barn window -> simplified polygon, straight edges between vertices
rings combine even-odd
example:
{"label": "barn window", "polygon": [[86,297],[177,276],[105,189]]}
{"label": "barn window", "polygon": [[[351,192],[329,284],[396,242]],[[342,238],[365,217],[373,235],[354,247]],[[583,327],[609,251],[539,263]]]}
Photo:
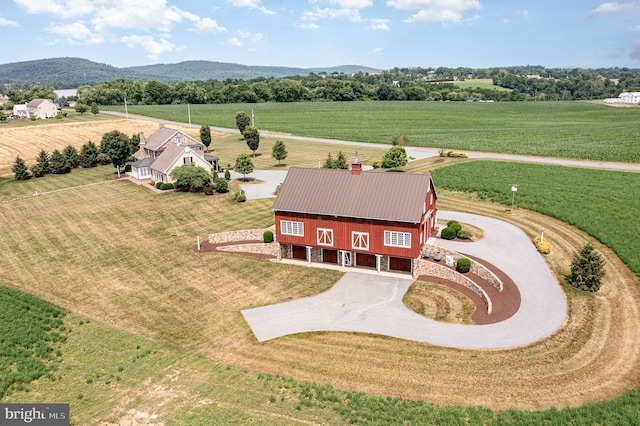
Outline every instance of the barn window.
{"label": "barn window", "polygon": [[369,234],[362,232],[357,232],[353,231],[352,234],[352,248],[355,249],[365,250],[369,250]]}
{"label": "barn window", "polygon": [[394,231],[384,231],[384,245],[387,246],[396,247],[411,248],[411,233],[400,232]]}
{"label": "barn window", "polygon": [[285,220],[281,220],[281,232],[283,235],[304,236],[304,226],[303,222],[289,221]]}
{"label": "barn window", "polygon": [[328,229],[318,228],[317,231],[317,243],[318,245],[329,246],[333,246],[333,231],[332,229]]}

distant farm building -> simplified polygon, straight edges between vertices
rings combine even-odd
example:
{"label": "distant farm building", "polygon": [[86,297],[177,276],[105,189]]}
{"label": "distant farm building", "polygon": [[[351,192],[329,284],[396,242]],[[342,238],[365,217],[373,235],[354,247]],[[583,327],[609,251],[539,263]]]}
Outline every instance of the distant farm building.
{"label": "distant farm building", "polygon": [[606,98],[603,102],[610,103],[621,103],[640,104],[640,92],[623,92],[616,98]]}

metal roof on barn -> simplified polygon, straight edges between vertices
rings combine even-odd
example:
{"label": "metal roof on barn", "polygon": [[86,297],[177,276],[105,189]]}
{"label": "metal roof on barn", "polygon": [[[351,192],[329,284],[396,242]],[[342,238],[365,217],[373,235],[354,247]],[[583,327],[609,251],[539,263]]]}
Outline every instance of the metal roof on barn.
{"label": "metal roof on barn", "polygon": [[414,223],[420,223],[427,195],[433,183],[431,174],[419,174],[364,172],[353,175],[350,170],[294,168],[289,170],[273,206],[274,211],[323,215],[342,217]]}

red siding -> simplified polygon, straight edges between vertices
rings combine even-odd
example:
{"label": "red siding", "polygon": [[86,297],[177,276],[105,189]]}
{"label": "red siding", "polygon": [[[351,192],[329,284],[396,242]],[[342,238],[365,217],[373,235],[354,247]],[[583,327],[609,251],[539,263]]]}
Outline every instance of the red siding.
{"label": "red siding", "polygon": [[[404,258],[414,258],[419,256],[422,245],[431,234],[433,229],[436,212],[435,201],[435,195],[433,205],[428,205],[429,196],[433,191],[429,191],[426,201],[427,207],[426,211],[422,216],[421,223],[415,224],[386,221],[312,215],[301,213],[275,212],[276,238],[280,243],[304,246],[320,247],[328,249],[353,251],[359,253],[378,254]],[[411,248],[384,246],[384,230],[411,233]],[[304,236],[282,235],[279,221],[286,220],[304,223]],[[352,232],[363,232],[369,234],[369,250],[354,249],[352,245]],[[333,246],[327,246],[319,245],[317,233],[318,228],[333,230]],[[427,221],[427,232],[425,236],[423,222]],[[426,217],[431,211],[431,216],[428,221]],[[421,243],[421,233],[423,237]]]}

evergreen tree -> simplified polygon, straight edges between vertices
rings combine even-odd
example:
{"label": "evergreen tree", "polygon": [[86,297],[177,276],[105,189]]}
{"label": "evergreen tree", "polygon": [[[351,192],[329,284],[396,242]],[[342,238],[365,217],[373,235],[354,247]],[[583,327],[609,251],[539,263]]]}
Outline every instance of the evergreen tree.
{"label": "evergreen tree", "polygon": [[343,152],[341,151],[340,150],[334,164],[336,169],[349,169],[349,164]]}
{"label": "evergreen tree", "polygon": [[211,136],[210,127],[207,125],[202,125],[200,129],[200,138],[202,143],[206,146],[208,152],[211,141]]}
{"label": "evergreen tree", "polygon": [[97,160],[98,153],[98,149],[92,141],[89,141],[82,146],[79,158],[79,165],[84,168],[89,168],[96,167],[98,163],[98,158]]}
{"label": "evergreen tree", "polygon": [[236,113],[235,120],[236,118],[236,124],[239,130],[241,135],[243,135],[246,128],[250,125],[251,121],[250,117],[249,117],[245,112],[241,111]]}
{"label": "evergreen tree", "polygon": [[335,161],[332,157],[330,151],[322,167],[325,168],[331,169],[335,169]]}
{"label": "evergreen tree", "polygon": [[99,112],[99,108],[96,102],[93,102],[90,107],[90,110],[92,114],[97,115]]}
{"label": "evergreen tree", "polygon": [[243,135],[249,148],[253,151],[253,157],[255,157],[257,148],[258,149],[260,141],[260,135],[257,128],[253,126],[247,126],[244,131]]}
{"label": "evergreen tree", "polygon": [[41,150],[36,158],[36,163],[31,167],[31,171],[34,177],[38,177],[42,176],[48,173],[50,173],[49,156],[47,152],[43,150]]}
{"label": "evergreen tree", "polygon": [[51,157],[49,161],[50,168],[50,172],[54,174],[61,174],[68,173],[70,170],[66,157],[57,149],[52,152]]}
{"label": "evergreen tree", "polygon": [[277,160],[278,160],[278,165],[281,165],[281,160],[283,160],[287,158],[288,153],[286,149],[285,145],[281,140],[277,140],[274,145],[272,149],[272,157]]}
{"label": "evergreen tree", "polygon": [[73,146],[69,145],[63,149],[63,154],[65,157],[70,168],[74,168],[78,167],[80,159],[77,149]]}
{"label": "evergreen tree", "polygon": [[595,249],[591,243],[586,243],[580,251],[574,253],[571,265],[571,271],[567,279],[572,286],[585,291],[594,292],[598,291],[601,284],[601,280],[605,273],[604,268],[605,261]]}
{"label": "evergreen tree", "polygon": [[15,161],[12,167],[12,171],[14,174],[16,180],[25,180],[30,179],[31,175],[23,159],[19,156],[17,156]]}
{"label": "evergreen tree", "polygon": [[243,180],[246,180],[246,174],[250,174],[254,170],[254,166],[249,155],[245,154],[240,154],[236,159],[234,169],[237,172],[243,174]]}

